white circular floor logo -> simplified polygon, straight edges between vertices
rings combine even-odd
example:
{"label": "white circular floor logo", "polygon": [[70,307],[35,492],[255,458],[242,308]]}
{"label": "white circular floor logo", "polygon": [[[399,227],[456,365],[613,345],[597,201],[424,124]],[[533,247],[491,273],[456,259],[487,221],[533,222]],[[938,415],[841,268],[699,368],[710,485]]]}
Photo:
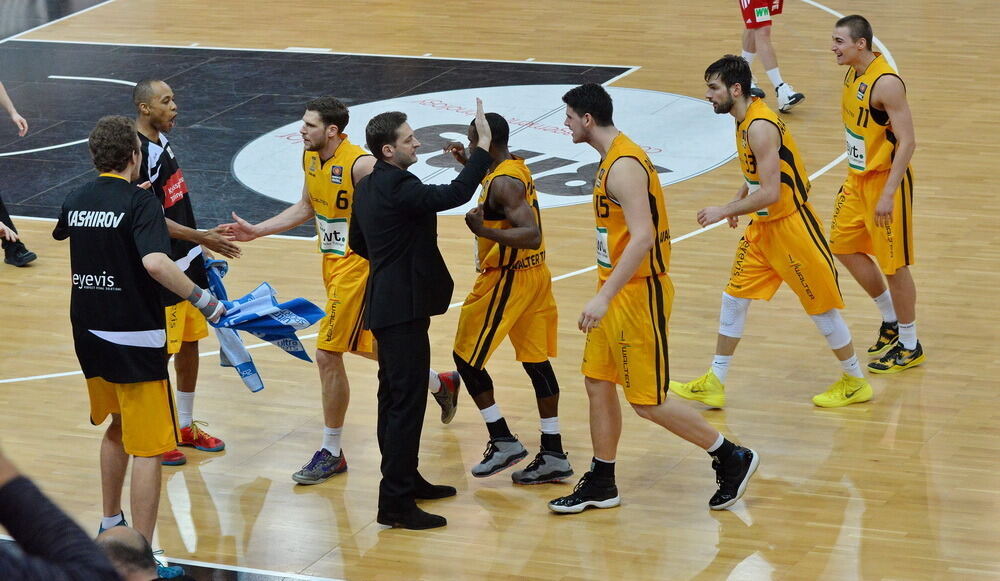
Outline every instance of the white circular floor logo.
{"label": "white circular floor logo", "polygon": [[[456,177],[461,167],[442,149],[447,142],[455,140],[467,145],[466,130],[475,113],[475,97],[482,98],[487,110],[502,114],[511,125],[510,150],[525,159],[534,177],[540,205],[544,208],[586,203],[591,201],[593,179],[599,163],[599,154],[587,144],[573,144],[568,129],[563,126],[566,110],[561,98],[573,85],[530,85],[466,89],[395,98],[351,107],[347,132],[354,143],[364,146],[364,127],[372,116],[385,111],[397,110],[405,112],[422,146],[418,150],[419,161],[408,169],[427,183],[447,183]],[[614,124],[647,151],[664,185],[679,182],[712,170],[736,156],[731,116],[715,114],[707,101],[679,95],[646,90],[607,87],[614,101]],[[233,160],[233,173],[242,184],[258,193],[290,203],[300,200],[302,183],[300,121],[296,120],[255,139],[243,148]],[[474,205],[474,201],[443,214],[463,214]]]}

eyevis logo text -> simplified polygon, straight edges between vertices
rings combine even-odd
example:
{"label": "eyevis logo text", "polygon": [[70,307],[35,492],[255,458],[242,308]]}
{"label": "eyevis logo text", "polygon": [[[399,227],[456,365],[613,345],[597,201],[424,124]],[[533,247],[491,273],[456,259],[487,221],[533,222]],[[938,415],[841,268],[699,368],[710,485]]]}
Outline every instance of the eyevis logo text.
{"label": "eyevis logo text", "polygon": [[72,277],[73,286],[80,290],[120,291],[123,290],[116,285],[115,275],[102,271],[100,275],[88,274],[80,274],[74,273]]}

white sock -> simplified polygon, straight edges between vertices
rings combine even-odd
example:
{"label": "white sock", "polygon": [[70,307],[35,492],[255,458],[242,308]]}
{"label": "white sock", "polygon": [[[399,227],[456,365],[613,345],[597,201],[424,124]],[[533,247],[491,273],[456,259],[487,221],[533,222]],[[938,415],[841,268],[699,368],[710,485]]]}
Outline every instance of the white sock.
{"label": "white sock", "polygon": [[551,417],[549,418],[540,418],[540,429],[543,434],[560,434],[559,417]]}
{"label": "white sock", "polygon": [[433,369],[429,369],[429,373],[428,388],[431,393],[435,393],[439,391],[442,386],[440,379],[437,372]]}
{"label": "white sock", "polygon": [[778,67],[774,68],[766,71],[766,73],[776,90],[780,85],[784,84]]}
{"label": "white sock", "polygon": [[102,517],[100,527],[106,530],[111,528],[115,526],[121,522],[124,518],[123,512],[119,512],[118,514],[110,517]]}
{"label": "white sock", "polygon": [[899,339],[905,349],[911,350],[915,348],[917,344],[917,339],[916,324],[915,321],[907,324],[899,323],[898,327],[899,331]]}
{"label": "white sock", "polygon": [[607,460],[594,456],[593,458],[598,461],[609,464],[613,464],[617,461],[615,459]]}
{"label": "white sock", "polygon": [[743,50],[741,56],[748,64],[752,64],[755,58],[756,53]]}
{"label": "white sock", "polygon": [[716,354],[711,365],[711,371],[715,374],[719,381],[724,383],[728,373],[728,367],[733,356],[725,356]]}
{"label": "white sock", "polygon": [[891,295],[888,289],[873,299],[880,311],[884,322],[890,323],[898,321],[895,313]]}
{"label": "white sock", "polygon": [[714,444],[706,450],[709,454],[717,450],[723,444],[725,440],[724,436],[720,432]]}
{"label": "white sock", "polygon": [[322,448],[328,450],[333,455],[338,457],[341,453],[341,436],[343,428],[334,428],[324,427],[324,434]]}
{"label": "white sock", "polygon": [[188,392],[176,391],[176,398],[179,425],[183,428],[188,427],[192,424],[193,418],[193,412],[195,392]]}
{"label": "white sock", "polygon": [[503,418],[501,411],[497,404],[495,404],[484,409],[481,409],[480,412],[483,418],[486,423],[490,423],[498,421]]}
{"label": "white sock", "polygon": [[863,378],[864,376],[861,369],[857,355],[853,355],[850,359],[839,361],[845,373],[853,377],[859,378]]}

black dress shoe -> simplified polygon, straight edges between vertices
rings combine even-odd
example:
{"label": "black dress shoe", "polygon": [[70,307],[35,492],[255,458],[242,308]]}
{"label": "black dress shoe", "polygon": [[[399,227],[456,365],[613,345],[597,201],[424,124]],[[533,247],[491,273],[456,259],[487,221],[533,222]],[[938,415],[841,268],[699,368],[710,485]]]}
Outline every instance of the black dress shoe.
{"label": "black dress shoe", "polygon": [[410,511],[400,513],[378,510],[376,521],[380,524],[385,525],[395,528],[401,528],[413,530],[422,530],[446,526],[447,522],[445,518],[441,516],[428,513],[415,506]]}
{"label": "black dress shoe", "polygon": [[37,255],[28,250],[23,244],[19,243],[15,246],[8,248],[5,254],[5,263],[18,267],[22,267],[37,259]]}
{"label": "black dress shoe", "polygon": [[420,500],[428,500],[445,498],[457,495],[457,491],[455,487],[444,485],[434,485],[426,482],[416,484],[413,494],[414,498]]}

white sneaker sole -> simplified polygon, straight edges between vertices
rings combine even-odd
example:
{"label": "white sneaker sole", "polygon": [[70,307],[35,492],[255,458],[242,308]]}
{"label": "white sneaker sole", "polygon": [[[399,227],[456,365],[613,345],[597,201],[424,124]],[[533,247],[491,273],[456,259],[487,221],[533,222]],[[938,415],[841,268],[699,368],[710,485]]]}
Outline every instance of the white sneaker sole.
{"label": "white sneaker sole", "polygon": [[749,470],[737,490],[737,494],[734,498],[727,502],[718,506],[709,506],[713,510],[722,510],[731,506],[741,499],[744,494],[750,479],[755,472],[759,464],[759,455],[755,451],[751,449],[753,456]]}
{"label": "white sneaker sole", "polygon": [[565,514],[573,514],[582,512],[587,508],[591,507],[600,508],[612,508],[620,505],[620,495],[613,498],[601,501],[586,501],[577,505],[566,507],[549,504],[549,509],[555,512]]}

